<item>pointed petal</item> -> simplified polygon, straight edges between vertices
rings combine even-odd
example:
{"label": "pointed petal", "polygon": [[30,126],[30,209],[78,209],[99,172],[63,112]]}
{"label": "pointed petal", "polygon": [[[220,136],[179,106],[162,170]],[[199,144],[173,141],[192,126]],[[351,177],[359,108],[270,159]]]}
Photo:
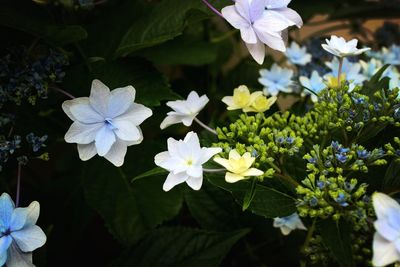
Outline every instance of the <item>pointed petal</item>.
{"label": "pointed petal", "polygon": [[219,157],[215,157],[213,160],[217,163],[221,165],[228,170],[231,169],[231,164],[230,166],[229,160]]}
{"label": "pointed petal", "polygon": [[0,266],[3,266],[6,261],[7,257],[7,251],[12,243],[12,238],[9,236],[4,236],[0,238]]}
{"label": "pointed petal", "polygon": [[166,180],[163,185],[163,189],[164,191],[168,191],[170,190],[177,185],[182,183],[186,181],[188,179],[188,175],[186,173],[182,172],[182,173],[175,174],[171,173],[168,175]]}
{"label": "pointed petal", "polygon": [[71,112],[70,109],[73,106],[79,104],[85,104],[89,105],[89,97],[80,97],[71,100],[67,100],[63,102],[62,107],[63,110],[70,119],[74,121],[77,120]]}
{"label": "pointed petal", "polygon": [[122,166],[124,162],[124,158],[126,154],[127,150],[127,143],[121,140],[117,140],[111,147],[107,154],[104,155],[105,158],[117,167],[118,167]]}
{"label": "pointed petal", "polygon": [[255,32],[254,31],[252,26],[247,26],[249,27],[244,27],[240,29],[240,32],[242,40],[246,43],[251,44],[256,44],[257,42],[257,37]]}
{"label": "pointed petal", "polygon": [[197,179],[198,178],[203,176],[203,169],[201,165],[196,165],[198,166],[192,166],[186,170],[186,172],[189,176]]}
{"label": "pointed petal", "polygon": [[134,88],[131,86],[126,86],[128,87],[118,88],[111,91],[108,103],[108,111],[107,116],[110,118],[114,118],[126,112],[130,107],[133,104],[136,92]]}
{"label": "pointed petal", "polygon": [[86,124],[95,123],[104,122],[104,118],[97,112],[92,108],[90,104],[75,104],[70,107],[70,111],[72,115],[76,118],[76,120],[82,123],[88,123]]}
{"label": "pointed petal", "polygon": [[285,42],[284,41],[282,37],[283,36],[276,36],[271,34],[267,32],[261,32],[257,31],[257,34],[261,41],[263,43],[273,49],[278,51],[285,52],[286,50]]}
{"label": "pointed petal", "polygon": [[229,183],[233,183],[246,179],[246,178],[240,175],[228,172],[227,172],[225,176],[225,181]]}
{"label": "pointed petal", "polygon": [[221,152],[222,152],[222,148],[218,148],[214,147],[210,148],[204,148],[203,146],[202,150],[202,154],[200,158],[199,159],[199,164],[203,164],[210,160],[213,156]]}
{"label": "pointed petal", "polygon": [[21,251],[18,247],[16,243],[12,243],[8,251],[7,252],[7,259],[6,263],[7,267],[35,267],[35,266],[32,262],[32,253],[25,253]]}
{"label": "pointed petal", "polygon": [[190,132],[185,136],[184,141],[191,149],[192,150],[196,150],[200,149],[200,144],[199,139],[197,134],[193,132]]}
{"label": "pointed petal", "polygon": [[23,228],[26,222],[28,211],[26,208],[17,208],[13,211],[11,219],[10,228],[11,231],[15,231],[19,230]]}
{"label": "pointed petal", "polygon": [[203,176],[199,177],[189,177],[186,181],[187,185],[192,188],[192,189],[198,191],[196,190],[200,190],[203,182]]}
{"label": "pointed petal", "polygon": [[394,244],[388,241],[381,236],[380,237],[379,233],[375,233],[373,241],[373,257],[372,261],[373,265],[379,267],[388,265],[397,261],[400,260],[400,256],[398,252],[397,252]]}
{"label": "pointed petal", "polygon": [[40,212],[40,206],[39,202],[35,201],[34,201],[30,203],[30,205],[26,208],[27,210],[27,214],[25,226],[28,226],[35,225],[38,219]]}
{"label": "pointed petal", "polygon": [[300,15],[294,10],[290,8],[282,8],[277,10],[281,15],[290,21],[299,28],[301,28],[303,25],[303,21]]}
{"label": "pointed petal", "polygon": [[95,147],[95,142],[92,142],[88,144],[79,144],[77,145],[79,156],[82,161],[86,161],[90,159],[97,154],[96,145]]}
{"label": "pointed petal", "polygon": [[114,129],[115,134],[122,140],[127,141],[136,141],[142,139],[141,133],[138,128],[137,126],[136,126],[132,123],[128,121],[117,120],[113,122],[113,123],[116,128],[117,129]]}
{"label": "pointed petal", "polygon": [[103,126],[97,133],[95,139],[95,144],[97,151],[97,153],[101,156],[103,156],[108,153],[114,143],[115,143],[116,139],[114,132],[106,126]]}
{"label": "pointed petal", "polygon": [[42,246],[46,243],[46,236],[42,229],[36,225],[32,225],[22,229],[22,230],[12,232],[11,235],[14,240],[17,244],[20,249],[24,252],[31,252],[38,248]]}
{"label": "pointed petal", "polygon": [[77,121],[75,121],[70,127],[64,137],[66,142],[69,143],[88,144],[94,141],[98,132],[104,125],[104,123],[84,124]]}
{"label": "pointed petal", "polygon": [[91,91],[89,99],[91,106],[100,114],[104,117],[107,115],[108,107],[108,103],[110,95],[110,91],[108,87],[105,85],[99,80],[95,79],[92,83]]}
{"label": "pointed petal", "polygon": [[132,122],[134,125],[139,126],[143,121],[152,116],[153,113],[151,109],[146,107],[142,104],[132,103],[126,112],[122,114],[114,119],[115,121],[119,120],[123,120]]}
{"label": "pointed petal", "polygon": [[249,176],[260,176],[264,174],[264,172],[258,169],[254,168],[251,168],[246,171],[240,174],[246,177]]}
{"label": "pointed petal", "polygon": [[229,24],[231,24],[234,28],[239,29],[250,26],[249,22],[245,19],[237,12],[236,8],[232,5],[230,6],[224,7],[221,11],[222,14],[225,19],[227,20]]}
{"label": "pointed petal", "polygon": [[170,125],[177,124],[182,122],[182,117],[180,116],[173,115],[169,115],[161,122],[160,127],[162,129],[164,129],[170,126]]}
{"label": "pointed petal", "polygon": [[11,198],[7,193],[3,193],[0,197],[0,230],[3,231],[7,230],[7,229],[10,225],[13,211],[15,206],[14,207],[14,203]]}
{"label": "pointed petal", "polygon": [[246,46],[250,54],[257,63],[261,65],[262,64],[263,64],[265,56],[265,45],[260,41],[259,41],[255,44],[250,44],[246,43]]}
{"label": "pointed petal", "polygon": [[400,205],[392,198],[382,193],[374,193],[372,197],[373,202],[373,206],[378,219],[385,219],[391,211],[396,210],[400,215]]}
{"label": "pointed petal", "polygon": [[171,157],[169,152],[167,151],[163,151],[165,152],[161,152],[156,155],[155,154],[154,161],[156,165],[165,169],[167,169],[164,166],[164,162],[165,162],[171,158],[169,157]]}

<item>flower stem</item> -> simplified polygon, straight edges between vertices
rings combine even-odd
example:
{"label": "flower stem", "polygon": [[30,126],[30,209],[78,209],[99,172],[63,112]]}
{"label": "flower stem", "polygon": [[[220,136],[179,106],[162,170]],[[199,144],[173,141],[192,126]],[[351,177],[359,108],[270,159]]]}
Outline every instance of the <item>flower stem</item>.
{"label": "flower stem", "polygon": [[57,87],[48,87],[50,88],[61,93],[70,98],[73,99],[75,98],[73,95],[62,89]]}
{"label": "flower stem", "polygon": [[[312,224],[308,231],[305,241],[303,245],[303,250],[308,246],[313,234],[315,230],[316,224],[316,219],[314,219]],[[302,262],[301,260],[301,267],[306,267],[306,263],[304,259]]]}
{"label": "flower stem", "polygon": [[195,117],[194,120],[201,126],[206,130],[210,132],[215,135],[218,135],[216,131],[205,124]]}
{"label": "flower stem", "polygon": [[202,0],[205,5],[212,11],[219,16],[223,18],[223,16],[221,12],[220,12],[214,7],[206,0]]}
{"label": "flower stem", "polygon": [[338,88],[342,87],[341,86],[341,78],[343,63],[344,58],[343,57],[339,57],[339,61],[338,76]]}
{"label": "flower stem", "polygon": [[227,170],[220,168],[222,169],[211,169],[203,168],[203,171],[209,173],[213,173],[224,172]]}
{"label": "flower stem", "polygon": [[16,200],[16,207],[20,206],[19,205],[20,193],[21,175],[22,169],[22,164],[20,163],[18,163],[17,181]]}

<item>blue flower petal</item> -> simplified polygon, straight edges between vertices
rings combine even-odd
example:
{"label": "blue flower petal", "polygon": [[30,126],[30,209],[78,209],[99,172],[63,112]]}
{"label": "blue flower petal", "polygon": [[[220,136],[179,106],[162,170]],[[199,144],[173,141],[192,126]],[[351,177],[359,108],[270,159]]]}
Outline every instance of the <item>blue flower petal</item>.
{"label": "blue flower petal", "polygon": [[5,231],[9,228],[11,221],[12,214],[14,209],[14,203],[11,198],[7,193],[3,193],[0,197],[0,230],[1,232]]}
{"label": "blue flower petal", "polygon": [[7,259],[7,251],[9,248],[12,242],[12,238],[9,236],[4,236],[0,238],[0,266],[3,266]]}
{"label": "blue flower petal", "polygon": [[27,217],[28,213],[28,209],[26,208],[17,208],[13,211],[9,228],[10,231],[15,231],[19,230],[23,228],[26,222]]}
{"label": "blue flower petal", "polygon": [[40,247],[44,245],[46,241],[46,236],[44,232],[43,232],[41,228],[35,225],[33,225],[11,233],[12,237],[20,249],[24,252],[31,252]]}

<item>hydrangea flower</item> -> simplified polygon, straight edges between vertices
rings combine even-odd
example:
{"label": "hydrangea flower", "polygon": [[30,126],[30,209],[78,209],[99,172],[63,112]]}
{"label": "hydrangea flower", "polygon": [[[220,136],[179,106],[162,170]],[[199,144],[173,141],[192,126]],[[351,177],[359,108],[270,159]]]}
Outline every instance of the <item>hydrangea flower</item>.
{"label": "hydrangea flower", "polygon": [[38,202],[34,201],[26,208],[15,208],[15,205],[11,198],[7,193],[3,193],[0,197],[0,230],[1,234],[0,241],[0,267],[5,264],[9,267],[36,266],[32,264],[32,252],[46,243],[46,235],[36,224],[40,211],[40,206]]}
{"label": "hydrangea flower", "polygon": [[283,0],[236,0],[234,5],[227,6],[221,10],[223,16],[234,28],[239,29],[241,33],[241,37],[245,43],[250,53],[257,63],[262,64],[265,56],[265,45],[282,52],[286,50],[285,43],[282,36],[282,31],[293,25],[302,26],[302,21],[300,16],[293,10],[286,7],[291,1]]}
{"label": "hydrangea flower", "polygon": [[182,100],[170,101],[165,104],[174,110],[167,113],[167,117],[163,120],[160,126],[161,129],[165,129],[171,125],[179,123],[183,123],[186,126],[190,126],[195,118],[199,113],[206,105],[209,101],[208,96],[204,95],[200,97],[196,91],[191,91],[186,100]]}
{"label": "hydrangea flower", "polygon": [[[346,80],[350,82],[350,91],[353,90],[356,85],[362,85],[366,78],[361,72],[361,68],[362,68],[360,63],[354,63],[350,62],[347,58],[344,58],[343,61],[342,70],[342,74],[345,74]],[[339,58],[334,58],[331,62],[327,62],[325,63],[327,67],[331,69],[331,72],[325,75],[325,77],[330,76],[338,77],[337,76],[337,75],[339,68],[340,63],[338,59]]]}
{"label": "hydrangea flower", "polygon": [[293,70],[283,68],[279,67],[275,62],[269,70],[265,69],[261,69],[259,73],[260,73],[261,77],[257,80],[264,86],[264,94],[269,95],[276,96],[280,92],[289,93],[293,92],[292,86],[293,82],[292,80],[293,74]]}
{"label": "hydrangea flower", "polygon": [[311,62],[312,58],[311,54],[307,53],[307,49],[305,46],[301,47],[295,42],[292,42],[290,47],[287,48],[286,55],[289,61],[293,64],[298,65],[305,66],[306,64]]}
{"label": "hydrangea flower", "polygon": [[226,182],[230,183],[234,183],[245,179],[249,179],[250,176],[260,176],[264,174],[264,172],[260,170],[255,168],[251,168],[251,167],[255,160],[255,156],[253,158],[249,152],[244,153],[242,156],[233,148],[229,153],[229,159],[225,159],[220,157],[214,157],[214,161],[219,164],[226,168],[228,172],[226,173],[225,178]]}
{"label": "hydrangea flower", "polygon": [[203,181],[203,169],[202,165],[208,161],[212,157],[216,154],[221,152],[222,148],[210,148],[200,147],[200,143],[197,134],[193,132],[189,132],[185,137],[184,140],[176,140],[172,138],[168,138],[168,150],[157,154],[154,159],[156,165],[169,171],[170,172],[163,186],[163,191],[168,191],[177,185],[186,182],[188,186],[195,190],[199,190],[201,188]]}
{"label": "hydrangea flower", "polygon": [[316,94],[313,94],[307,90],[302,91],[307,95],[311,95],[311,100],[314,102],[318,102],[318,96],[317,96],[321,91],[327,87],[322,78],[317,71],[313,71],[311,77],[309,78],[305,76],[300,76],[299,80],[302,86],[314,92]]}
{"label": "hydrangea flower", "polygon": [[302,230],[307,230],[297,213],[293,213],[292,215],[286,217],[280,218],[279,217],[275,218],[274,219],[273,226],[276,228],[280,228],[282,234],[285,235],[289,235],[292,231],[297,229]]}
{"label": "hydrangea flower", "polygon": [[264,112],[270,108],[276,101],[277,99],[276,97],[266,98],[263,94],[263,92],[259,91],[251,93],[246,85],[242,85],[234,90],[233,96],[225,96],[222,100],[227,106],[227,110],[234,110],[241,109],[245,112]]}
{"label": "hydrangea flower", "polygon": [[88,160],[97,154],[104,157],[116,166],[122,166],[128,146],[141,143],[143,139],[143,135],[139,126],[143,121],[152,115],[152,110],[140,104],[134,103],[136,91],[132,86],[114,89],[111,93],[108,87],[98,80],[93,80],[90,97],[82,97],[65,101],[62,106],[63,110],[74,123],[71,126],[65,136],[66,143],[78,143],[78,149],[80,160]]}
{"label": "hydrangea flower", "polygon": [[373,223],[376,230],[373,241],[373,257],[372,262],[374,266],[385,266],[400,261],[400,238],[399,240],[400,232],[400,205],[393,199],[382,193],[374,193],[372,198],[373,202],[373,206],[377,217],[377,220]]}
{"label": "hydrangea flower", "polygon": [[330,40],[326,38],[326,44],[322,44],[323,49],[332,54],[340,58],[359,55],[369,50],[371,49],[369,48],[365,48],[359,49],[357,48],[358,40],[356,39],[351,39],[353,40],[347,42],[343,37],[338,37],[334,35],[332,35]]}
{"label": "hydrangea flower", "polygon": [[400,74],[397,69],[396,67],[391,66],[384,72],[383,76],[386,77],[390,78],[389,87],[389,89],[394,89],[400,87]]}
{"label": "hydrangea flower", "polygon": [[396,65],[400,65],[400,46],[396,45],[392,45],[389,49],[385,48],[382,48],[382,52],[381,55],[382,59],[385,64]]}
{"label": "hydrangea flower", "polygon": [[383,64],[381,61],[374,58],[372,58],[367,62],[363,60],[360,60],[359,63],[360,64],[362,68],[362,72],[364,76],[368,79],[372,78],[379,70],[381,67],[382,69]]}

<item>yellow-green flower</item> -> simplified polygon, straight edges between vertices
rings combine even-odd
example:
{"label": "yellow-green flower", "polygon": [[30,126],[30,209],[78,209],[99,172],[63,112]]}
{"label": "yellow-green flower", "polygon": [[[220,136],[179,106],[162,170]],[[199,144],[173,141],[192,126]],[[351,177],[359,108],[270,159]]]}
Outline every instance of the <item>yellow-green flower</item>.
{"label": "yellow-green flower", "polygon": [[247,86],[243,85],[240,86],[234,90],[233,96],[227,96],[222,99],[223,102],[228,105],[227,109],[230,110],[244,109],[250,105],[251,94]]}
{"label": "yellow-green flower", "polygon": [[250,106],[248,107],[243,108],[244,113],[245,112],[264,112],[270,109],[271,106],[276,102],[277,98],[276,96],[271,96],[273,97],[267,98],[261,91],[257,91],[257,92],[252,93],[250,97]]}
{"label": "yellow-green flower", "polygon": [[[338,88],[339,86],[338,81],[338,77],[336,77],[332,75],[328,75],[325,77],[326,81],[326,85],[330,88]],[[346,74],[344,73],[342,73],[340,79],[341,77],[341,83],[345,82],[346,80]]]}
{"label": "yellow-green flower", "polygon": [[255,168],[251,168],[252,164],[254,163],[255,159],[249,152],[244,153],[242,156],[234,149],[229,152],[229,159],[226,159],[219,157],[214,158],[214,161],[219,164],[226,168],[228,172],[226,173],[225,178],[226,182],[230,183],[234,183],[242,180],[249,179],[250,176],[260,176],[264,174],[264,172],[260,170]]}

